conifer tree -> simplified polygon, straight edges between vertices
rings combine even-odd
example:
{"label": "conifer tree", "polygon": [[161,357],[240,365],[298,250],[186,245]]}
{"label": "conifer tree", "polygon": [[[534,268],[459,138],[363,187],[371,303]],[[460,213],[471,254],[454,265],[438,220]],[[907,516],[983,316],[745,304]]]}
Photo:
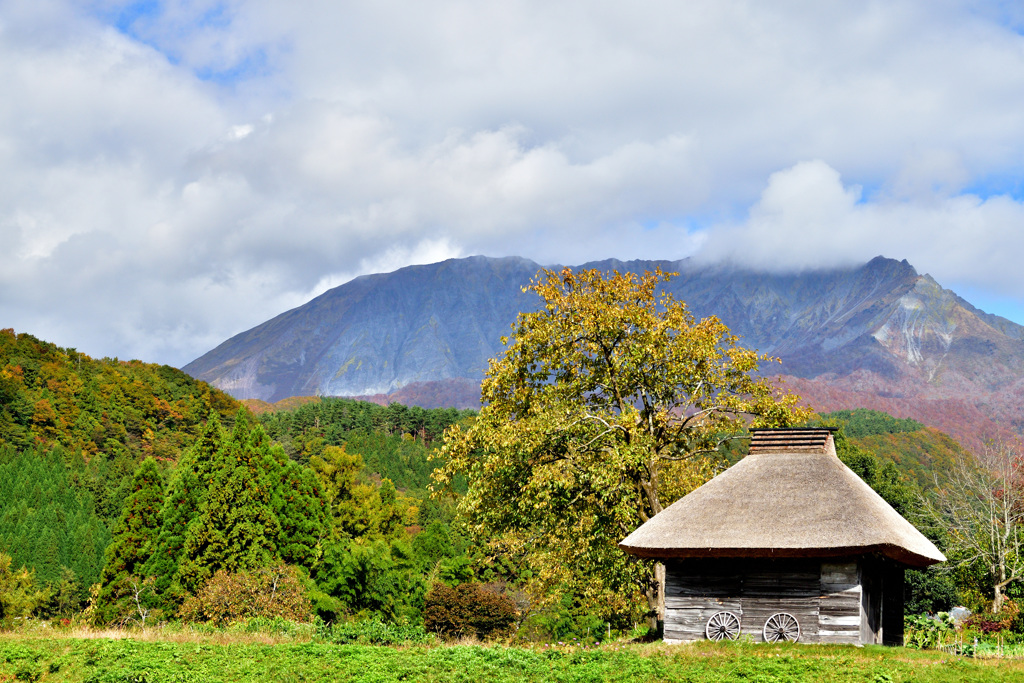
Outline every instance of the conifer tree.
{"label": "conifer tree", "polygon": [[164,484],[155,459],[147,458],[139,468],[133,479],[132,492],[125,504],[122,514],[114,530],[114,537],[106,552],[106,561],[101,577],[101,587],[98,601],[97,620],[104,623],[110,622],[130,612],[134,605],[136,585],[143,581],[142,570],[156,548],[156,536],[160,527],[160,515],[164,502]]}
{"label": "conifer tree", "polygon": [[329,515],[320,483],[309,469],[289,460],[280,446],[272,444],[262,427],[251,427],[244,413],[237,415],[231,435],[226,435],[213,416],[191,449],[180,459],[168,492],[155,550],[141,573],[154,579],[154,592],[161,596],[163,607],[169,611],[180,606],[188,596],[199,590],[217,571],[248,572],[283,563],[310,568],[320,556],[320,544],[326,532]]}
{"label": "conifer tree", "polygon": [[319,558],[321,542],[330,531],[330,515],[319,480],[309,468],[289,460],[280,447],[275,445],[271,447],[271,455],[279,466],[273,502],[273,508],[280,524],[280,533],[276,543],[281,557],[288,564],[309,567]]}
{"label": "conifer tree", "polygon": [[40,583],[46,584],[54,582],[58,579],[61,573],[61,568],[58,538],[52,527],[45,525],[42,529],[37,538],[36,546],[32,564],[36,570],[36,575]]}
{"label": "conifer tree", "polygon": [[144,568],[143,575],[155,577],[154,592],[163,598],[167,605],[178,605],[187,595],[177,582],[178,566],[181,561],[187,528],[199,515],[213,479],[213,473],[223,465],[218,461],[223,435],[221,426],[214,412],[204,427],[195,443],[180,459],[172,479],[161,516],[161,524],[155,550]]}
{"label": "conifer tree", "polygon": [[281,526],[273,508],[273,496],[276,483],[272,474],[280,468],[270,452],[269,441],[261,427],[250,430],[246,420],[240,414],[230,439],[222,446],[221,468],[213,474],[212,484],[199,516],[190,523],[185,534],[182,558],[178,568],[178,579],[182,587],[191,592],[195,591],[218,570],[223,569],[230,573],[253,570],[281,561],[276,543],[281,533]]}

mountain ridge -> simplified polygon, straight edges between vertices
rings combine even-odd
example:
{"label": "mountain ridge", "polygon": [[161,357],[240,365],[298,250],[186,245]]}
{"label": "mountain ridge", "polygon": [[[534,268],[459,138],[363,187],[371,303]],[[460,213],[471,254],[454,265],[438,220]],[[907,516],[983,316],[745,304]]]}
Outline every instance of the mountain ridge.
{"label": "mountain ridge", "polygon": [[[691,260],[601,260],[578,267],[639,272],[657,267],[679,274],[662,287],[687,304],[698,318],[716,314],[749,347],[782,358],[780,373],[795,378],[811,394],[826,399],[828,410],[852,407],[845,399],[867,396],[894,401],[940,401],[991,417],[992,424],[1022,432],[1024,420],[1024,326],[980,310],[907,262],[879,256],[859,266],[792,273],[759,272],[728,263],[707,264]],[[350,395],[385,400],[401,391],[406,402],[416,403],[416,387],[430,387],[431,402],[444,401],[444,385],[459,386],[464,400],[466,383],[479,382],[490,358],[502,353],[501,339],[520,311],[536,310],[540,299],[521,290],[543,266],[522,257],[494,258],[475,256],[360,277],[230,339],[182,368],[188,373],[238,397],[274,401],[293,395]]]}

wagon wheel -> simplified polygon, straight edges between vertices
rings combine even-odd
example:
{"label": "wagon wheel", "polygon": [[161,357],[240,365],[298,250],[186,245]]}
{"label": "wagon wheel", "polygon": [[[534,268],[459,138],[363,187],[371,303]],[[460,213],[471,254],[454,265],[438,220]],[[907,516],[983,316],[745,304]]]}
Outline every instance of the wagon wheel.
{"label": "wagon wheel", "polygon": [[763,637],[766,642],[774,643],[780,641],[796,642],[800,636],[800,629],[798,621],[793,615],[786,613],[776,613],[769,617],[764,626],[763,631]]}
{"label": "wagon wheel", "polygon": [[721,611],[716,613],[708,620],[705,631],[707,638],[713,641],[717,641],[727,638],[731,640],[738,639],[740,632],[740,622],[738,617],[733,613],[726,611]]}

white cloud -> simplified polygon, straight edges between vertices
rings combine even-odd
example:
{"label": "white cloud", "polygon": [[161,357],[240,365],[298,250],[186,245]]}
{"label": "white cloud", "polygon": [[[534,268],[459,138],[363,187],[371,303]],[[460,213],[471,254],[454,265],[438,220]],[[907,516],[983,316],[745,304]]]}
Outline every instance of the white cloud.
{"label": "white cloud", "polygon": [[310,2],[297,5],[276,0],[180,0],[132,17],[131,2],[96,0],[86,5],[55,0],[0,0],[0,240],[0,323],[91,352],[183,364],[224,339],[357,274],[472,253],[524,255],[548,264],[617,257],[733,256],[780,269],[862,261],[879,253],[906,259],[933,275],[1016,297],[1023,283],[1010,261],[1020,246],[1021,203],[1004,193],[1020,186],[1024,134],[1024,41],[997,6],[915,0],[865,4],[752,3],[726,0],[615,2]]}
{"label": "white cloud", "polygon": [[1004,194],[983,198],[966,193],[953,196],[929,195],[924,202],[905,199],[861,200],[861,188],[844,184],[837,171],[821,161],[808,161],[774,174],[744,222],[711,231],[701,253],[701,259],[726,260],[770,271],[808,270],[862,263],[879,254],[907,260],[946,284],[954,282],[999,291],[1018,291],[1022,280],[1017,263],[1024,250],[1024,203]]}

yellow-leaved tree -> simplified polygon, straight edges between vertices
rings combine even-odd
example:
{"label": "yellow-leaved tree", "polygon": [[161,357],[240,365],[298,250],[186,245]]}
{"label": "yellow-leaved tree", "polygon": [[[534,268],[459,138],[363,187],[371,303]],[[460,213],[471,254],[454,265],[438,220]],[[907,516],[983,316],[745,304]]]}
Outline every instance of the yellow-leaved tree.
{"label": "yellow-leaved tree", "polygon": [[519,315],[503,356],[491,360],[482,388],[483,409],[471,427],[448,429],[440,455],[443,464],[435,473],[434,491],[444,493],[461,474],[469,485],[459,507],[473,535],[488,540],[493,550],[516,559],[528,572],[531,593],[541,604],[559,601],[566,591],[572,591],[583,607],[606,615],[635,613],[639,593],[646,594],[647,617],[654,623],[665,574],[662,566],[625,555],[616,543],[664,507],[710,478],[715,467],[705,455],[715,452],[722,439],[742,432],[747,426],[784,427],[807,418],[810,413],[758,372],[759,363],[776,360],[737,345],[737,338],[714,316],[697,321],[684,304],[658,289],[671,276],[660,271],[641,275],[564,270],[543,270],[528,288],[544,299],[541,310]]}

